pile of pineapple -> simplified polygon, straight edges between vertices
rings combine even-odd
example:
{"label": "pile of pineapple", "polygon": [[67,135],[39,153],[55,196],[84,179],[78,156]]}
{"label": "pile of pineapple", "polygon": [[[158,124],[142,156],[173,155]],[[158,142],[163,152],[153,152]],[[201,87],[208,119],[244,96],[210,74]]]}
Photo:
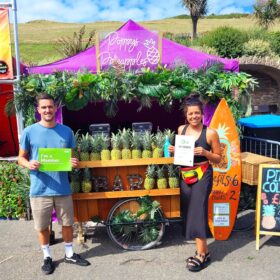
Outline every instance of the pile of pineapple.
{"label": "pile of pineapple", "polygon": [[[166,189],[169,185],[169,188],[179,188],[179,167],[172,164],[168,165],[150,165],[147,167],[145,180],[144,181],[144,189],[148,190],[152,189],[156,187],[159,189]],[[83,169],[73,169],[70,175],[70,182],[72,193],[78,193],[80,192],[87,193],[91,192],[93,188],[92,181],[91,172],[89,168],[85,168]]]}
{"label": "pile of pineapple", "polygon": [[[175,133],[167,128],[164,132],[160,131],[154,134],[147,131],[143,134],[124,128],[116,133],[112,133],[110,138],[103,134],[90,135],[89,133],[84,134],[79,134],[79,130],[75,135],[77,147],[74,151],[74,156],[82,161],[107,160],[133,159],[146,158],[158,158],[163,157],[163,148],[166,137],[168,137],[170,143],[174,143]],[[157,188],[162,189],[169,187],[174,188],[179,187],[178,171],[176,167],[172,165],[164,166],[150,165],[147,169],[144,187],[146,189],[151,189],[155,187],[155,178],[157,178]],[[93,190],[91,172],[89,168],[85,168],[81,170],[75,168],[70,174],[70,183],[73,193],[77,193],[82,192],[87,193]],[[169,182],[167,183],[165,176],[168,170]]]}
{"label": "pile of pineapple", "polygon": [[124,128],[116,133],[112,133],[110,138],[103,134],[98,134],[93,136],[88,133],[80,135],[78,131],[75,135],[77,146],[75,150],[75,157],[82,161],[105,160],[133,159],[146,158],[158,158],[163,157],[163,148],[166,137],[169,138],[170,143],[174,142],[175,133],[168,128],[164,132],[160,131],[154,134],[147,131],[144,133],[138,133],[129,129]]}
{"label": "pile of pineapple", "polygon": [[[144,181],[144,189],[149,190],[155,188],[155,184],[158,189],[166,189],[169,185],[169,188],[178,188],[179,186],[179,166],[176,166],[172,164],[168,165],[161,165],[163,166],[155,165],[150,165],[147,167],[145,180]],[[168,180],[167,178],[166,174],[167,176],[168,174]]]}

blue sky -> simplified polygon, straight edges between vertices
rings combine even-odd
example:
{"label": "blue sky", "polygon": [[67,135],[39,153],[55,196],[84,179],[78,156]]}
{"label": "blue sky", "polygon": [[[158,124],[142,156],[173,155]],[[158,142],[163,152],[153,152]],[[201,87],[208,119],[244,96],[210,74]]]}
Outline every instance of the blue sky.
{"label": "blue sky", "polygon": [[[125,22],[129,19],[136,21],[155,20],[183,14],[188,14],[188,11],[182,7],[180,0],[17,0],[18,10],[18,21],[21,23],[39,19],[43,19],[55,21],[68,22],[85,22],[108,21],[121,21]],[[222,14],[252,12],[252,7],[256,0],[208,0],[208,14]],[[11,2],[11,0],[0,0],[1,3],[6,2]]]}

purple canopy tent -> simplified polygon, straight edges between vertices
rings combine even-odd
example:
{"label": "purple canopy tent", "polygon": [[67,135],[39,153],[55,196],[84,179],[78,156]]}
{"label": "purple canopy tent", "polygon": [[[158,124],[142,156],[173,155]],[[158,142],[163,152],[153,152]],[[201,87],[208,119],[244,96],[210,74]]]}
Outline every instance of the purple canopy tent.
{"label": "purple canopy tent", "polygon": [[[86,69],[92,73],[97,73],[98,71],[107,69],[113,65],[115,61],[122,65],[125,71],[140,69],[144,67],[156,68],[160,64],[168,68],[172,68],[179,64],[187,65],[191,69],[198,69],[207,64],[217,62],[223,64],[225,71],[239,71],[239,65],[237,60],[230,59],[226,59],[211,55],[192,49],[174,42],[165,38],[161,38],[157,32],[150,31],[139,25],[130,19],[124,25],[114,32],[109,33],[104,39],[97,42],[97,45],[75,55],[52,63],[40,66],[35,66],[27,68],[28,74],[50,74],[57,71],[62,71],[77,72],[80,70]],[[204,123],[209,126],[216,104],[209,103],[205,105],[204,116]],[[65,120],[67,121],[67,111]]]}
{"label": "purple canopy tent", "polygon": [[[114,61],[118,61],[127,70],[140,69],[144,67],[154,68],[160,63],[171,69],[177,63],[188,65],[192,69],[197,69],[210,62],[218,62],[223,64],[226,71],[238,71],[239,65],[237,60],[225,59],[198,51],[176,43],[168,39],[162,38],[162,43],[159,38],[158,33],[150,31],[139,25],[130,19],[124,25],[114,32],[110,32],[104,40],[100,41],[97,52],[96,46],[90,48],[73,56],[46,65],[38,66],[34,66],[27,69],[29,74],[49,74],[58,71],[65,71],[76,72],[80,70],[85,69],[93,73],[97,73],[99,62],[101,70],[110,67]],[[160,60],[160,48],[162,52],[162,57]],[[99,54],[97,62],[96,55],[97,53]]]}

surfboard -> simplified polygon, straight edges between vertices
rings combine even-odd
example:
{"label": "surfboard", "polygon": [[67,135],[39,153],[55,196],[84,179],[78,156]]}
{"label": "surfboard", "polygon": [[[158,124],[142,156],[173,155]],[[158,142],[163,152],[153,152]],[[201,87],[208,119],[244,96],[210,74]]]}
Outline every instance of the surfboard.
{"label": "surfboard", "polygon": [[213,167],[213,186],[212,191],[209,197],[208,206],[208,216],[209,226],[213,237],[217,240],[228,240],[234,226],[238,208],[240,194],[241,180],[241,166],[240,143],[235,121],[228,105],[225,99],[222,99],[216,109],[210,124],[211,128],[216,130],[220,139],[222,154],[222,159],[220,163],[216,164],[212,163]]}

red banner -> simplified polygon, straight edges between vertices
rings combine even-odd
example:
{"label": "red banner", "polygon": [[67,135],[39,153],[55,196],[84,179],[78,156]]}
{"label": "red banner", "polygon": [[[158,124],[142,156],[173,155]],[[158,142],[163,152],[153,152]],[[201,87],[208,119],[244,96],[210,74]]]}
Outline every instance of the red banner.
{"label": "red banner", "polygon": [[8,9],[4,8],[0,8],[0,80],[7,79],[13,79],[13,72],[12,61],[11,48],[10,31],[9,20]]}

